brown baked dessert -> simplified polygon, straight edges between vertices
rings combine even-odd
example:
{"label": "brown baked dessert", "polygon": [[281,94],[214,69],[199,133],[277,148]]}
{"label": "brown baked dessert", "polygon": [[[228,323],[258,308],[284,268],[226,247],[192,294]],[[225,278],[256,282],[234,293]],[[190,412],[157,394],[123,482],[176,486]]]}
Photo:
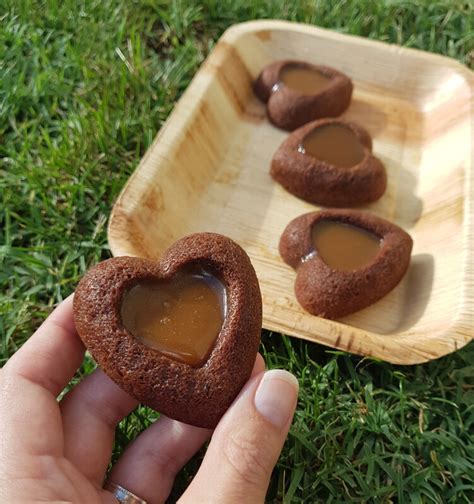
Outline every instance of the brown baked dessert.
{"label": "brown baked dessert", "polygon": [[408,269],[412,247],[412,239],[403,229],[366,211],[342,210],[325,210],[302,215],[290,222],[281,237],[279,247],[280,253],[284,261],[298,271],[295,286],[295,294],[302,307],[312,314],[331,319],[339,318],[371,305],[391,291],[400,281]]}
{"label": "brown baked dessert", "polygon": [[254,83],[254,90],[259,99],[267,103],[267,115],[270,121],[278,127],[291,131],[309,122],[319,118],[340,116],[347,108],[351,99],[353,86],[351,80],[344,74],[330,67],[314,65],[305,62],[294,60],[285,60],[276,62],[265,67]]}
{"label": "brown baked dessert", "polygon": [[375,201],[382,196],[386,188],[386,174],[382,162],[372,154],[372,141],[367,131],[357,124],[339,119],[321,119],[308,124],[291,133],[277,150],[271,162],[271,176],[287,190],[296,196],[309,202],[325,206],[344,207],[360,205]]}
{"label": "brown baked dessert", "polygon": [[170,417],[192,425],[209,428],[214,427],[250,376],[259,346],[262,318],[262,303],[257,277],[248,257],[241,247],[227,237],[210,233],[200,233],[188,236],[178,241],[167,250],[160,262],[131,257],[117,257],[102,262],[90,269],[80,282],[74,298],[74,316],[78,333],[96,361],[106,374],[128,393],[143,403]]}

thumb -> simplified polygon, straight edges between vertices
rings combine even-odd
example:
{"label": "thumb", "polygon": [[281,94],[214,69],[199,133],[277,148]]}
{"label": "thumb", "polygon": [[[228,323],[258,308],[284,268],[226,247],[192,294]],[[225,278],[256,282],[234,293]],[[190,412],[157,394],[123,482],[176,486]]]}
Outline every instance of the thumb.
{"label": "thumb", "polygon": [[263,503],[265,498],[271,474],[279,456],[288,432],[295,410],[298,392],[298,382],[292,374],[281,370],[271,370],[256,376],[248,382],[219,423],[213,435],[203,462],[196,476],[180,500],[180,504],[194,503]]}

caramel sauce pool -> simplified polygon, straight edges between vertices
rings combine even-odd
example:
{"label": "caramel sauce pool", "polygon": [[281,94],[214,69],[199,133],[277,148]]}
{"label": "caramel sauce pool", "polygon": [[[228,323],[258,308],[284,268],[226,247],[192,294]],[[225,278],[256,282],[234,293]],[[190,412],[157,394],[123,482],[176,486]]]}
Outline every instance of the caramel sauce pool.
{"label": "caramel sauce pool", "polygon": [[204,363],[211,351],[224,323],[226,308],[226,297],[224,285],[214,276],[206,272],[201,271],[190,273],[179,272],[169,281],[144,281],[134,286],[124,294],[121,309],[122,323],[129,332],[144,344],[175,360],[194,366],[198,366]]}
{"label": "caramel sauce pool", "polygon": [[331,84],[331,78],[326,76],[317,70],[302,66],[296,65],[286,65],[281,70],[279,74],[279,79],[285,86],[303,94],[310,95],[317,94],[328,88]]}
{"label": "caramel sauce pool", "polygon": [[342,167],[350,167],[359,163],[364,157],[364,149],[354,133],[346,126],[339,124],[326,124],[315,129],[308,134],[303,140],[300,151],[313,157],[331,164]]}
{"label": "caramel sauce pool", "polygon": [[315,251],[328,266],[334,270],[349,271],[353,271],[369,265],[375,258],[380,249],[381,243],[381,239],[377,236],[359,227],[335,221],[327,220],[322,220],[314,225],[312,229],[312,240]]}

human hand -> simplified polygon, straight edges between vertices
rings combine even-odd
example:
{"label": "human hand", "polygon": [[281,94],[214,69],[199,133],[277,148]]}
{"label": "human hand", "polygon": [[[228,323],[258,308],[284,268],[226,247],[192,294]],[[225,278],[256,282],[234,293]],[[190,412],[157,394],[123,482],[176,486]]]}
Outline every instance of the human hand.
{"label": "human hand", "polygon": [[[38,330],[8,362],[0,372],[0,502],[20,504],[34,502],[67,502],[85,504],[117,504],[117,499],[102,487],[111,455],[116,425],[137,406],[137,402],[124,392],[101,371],[97,370],[77,385],[58,403],[57,396],[68,383],[82,362],[85,348],[74,329],[71,296],[57,308]],[[199,471],[179,501],[183,504],[194,503],[260,503],[264,501],[271,473],[280,453],[292,419],[297,400],[297,383],[295,377],[284,371],[264,371],[263,357],[258,355],[251,377],[213,432],[181,423],[163,416],[141,434],[127,448],[110,473],[109,479],[139,496],[149,504],[163,503],[170,492],[177,472],[212,434],[209,446]]]}

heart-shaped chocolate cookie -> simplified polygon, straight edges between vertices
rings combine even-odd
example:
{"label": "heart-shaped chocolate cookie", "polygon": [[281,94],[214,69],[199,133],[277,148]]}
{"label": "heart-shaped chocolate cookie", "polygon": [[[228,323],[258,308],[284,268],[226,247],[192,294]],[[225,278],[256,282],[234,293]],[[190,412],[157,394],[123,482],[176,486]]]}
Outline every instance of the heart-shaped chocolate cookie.
{"label": "heart-shaped chocolate cookie", "polygon": [[344,74],[330,67],[313,65],[305,62],[294,60],[284,60],[276,62],[265,67],[254,83],[254,90],[256,94],[262,101],[267,103],[267,115],[270,121],[278,127],[291,131],[310,121],[320,118],[338,116],[348,108],[351,99],[353,86],[351,80]]}
{"label": "heart-shaped chocolate cookie", "polygon": [[372,141],[367,131],[357,124],[339,119],[323,119],[309,123],[293,132],[280,146],[272,159],[270,173],[273,178],[294,195],[309,202],[325,206],[344,207],[359,205],[375,201],[382,196],[386,188],[386,174],[382,162],[372,154]]}
{"label": "heart-shaped chocolate cookie", "polygon": [[260,291],[255,272],[248,257],[241,247],[227,237],[210,233],[199,233],[182,238],[167,250],[160,262],[131,257],[119,257],[107,260],[91,268],[80,282],[74,298],[74,318],[79,335],[98,364],[118,385],[141,402],[170,417],[192,425],[209,428],[214,427],[236,396],[250,375],[258,349],[262,322],[262,307]]}
{"label": "heart-shaped chocolate cookie", "polygon": [[398,284],[408,269],[412,247],[412,239],[404,230],[389,222],[366,212],[351,210],[324,210],[299,216],[289,223],[281,237],[279,247],[280,253],[284,261],[298,271],[295,286],[295,294],[302,307],[312,314],[331,319],[339,318],[369,306],[383,297]]}

